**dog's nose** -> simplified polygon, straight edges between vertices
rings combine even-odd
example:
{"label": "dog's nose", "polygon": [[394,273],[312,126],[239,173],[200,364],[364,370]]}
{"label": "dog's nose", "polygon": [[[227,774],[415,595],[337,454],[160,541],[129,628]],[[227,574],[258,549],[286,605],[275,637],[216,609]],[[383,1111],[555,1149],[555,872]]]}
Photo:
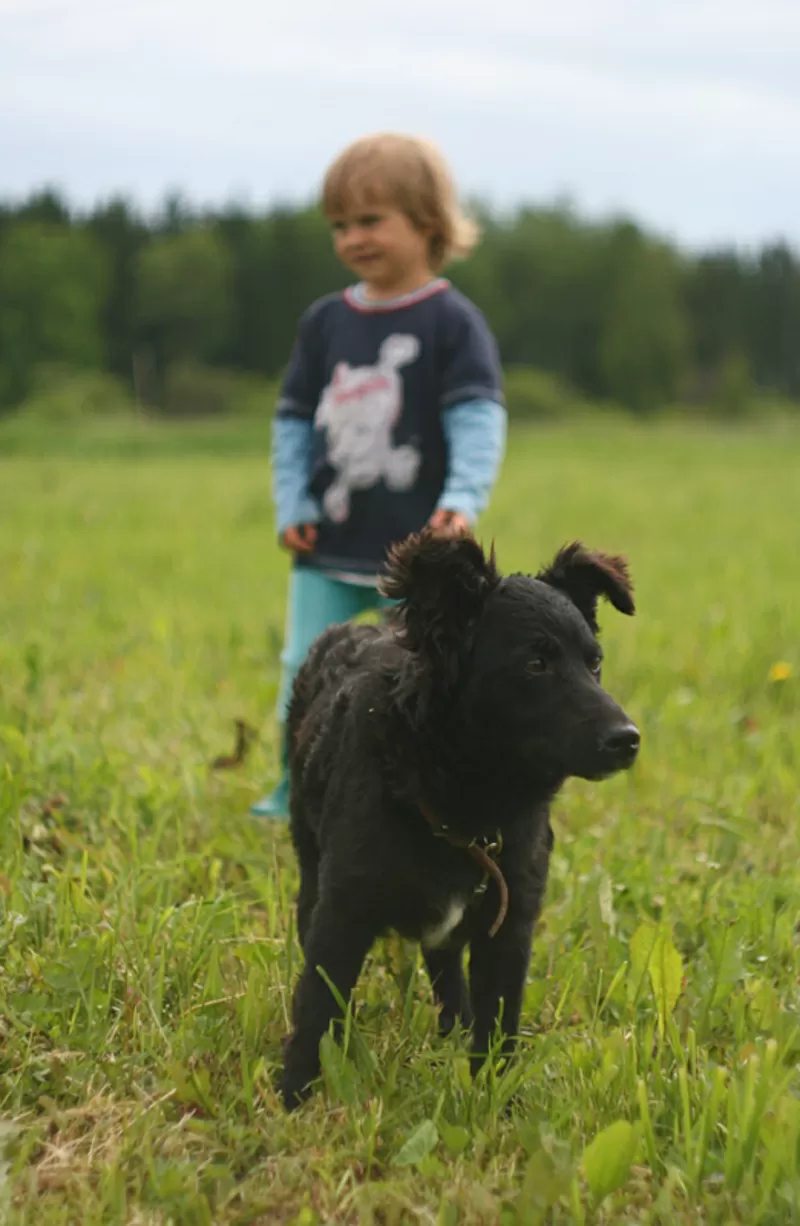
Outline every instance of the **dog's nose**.
{"label": "dog's nose", "polygon": [[631,764],[637,756],[640,744],[640,732],[633,723],[629,722],[609,731],[601,741],[601,751],[609,757],[621,763]]}

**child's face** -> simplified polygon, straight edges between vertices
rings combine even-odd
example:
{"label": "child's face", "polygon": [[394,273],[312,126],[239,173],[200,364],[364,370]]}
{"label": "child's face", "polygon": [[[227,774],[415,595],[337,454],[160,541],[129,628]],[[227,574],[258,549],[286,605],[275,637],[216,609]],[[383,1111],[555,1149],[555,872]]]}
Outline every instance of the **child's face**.
{"label": "child's face", "polygon": [[331,219],[335,250],[338,258],[371,289],[384,294],[401,293],[427,281],[431,276],[428,233],[418,230],[403,211],[387,205],[356,208]]}

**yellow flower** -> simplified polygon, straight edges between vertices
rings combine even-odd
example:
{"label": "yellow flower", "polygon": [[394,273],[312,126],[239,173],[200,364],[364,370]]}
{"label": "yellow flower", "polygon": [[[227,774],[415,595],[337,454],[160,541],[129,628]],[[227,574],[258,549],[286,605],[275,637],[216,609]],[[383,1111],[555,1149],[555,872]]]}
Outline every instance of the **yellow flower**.
{"label": "yellow flower", "polygon": [[771,666],[768,676],[771,682],[782,682],[788,680],[792,675],[793,670],[791,663],[784,661],[778,661]]}

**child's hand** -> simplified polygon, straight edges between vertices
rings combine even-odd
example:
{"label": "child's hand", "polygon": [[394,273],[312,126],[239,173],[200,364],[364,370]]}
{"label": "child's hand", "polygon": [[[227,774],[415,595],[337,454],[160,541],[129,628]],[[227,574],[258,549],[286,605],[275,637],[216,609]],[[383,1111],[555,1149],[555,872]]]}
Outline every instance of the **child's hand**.
{"label": "child's hand", "polygon": [[286,529],[281,540],[283,547],[292,552],[300,554],[312,553],[316,545],[318,532],[316,525],[307,523],[293,526]]}
{"label": "child's hand", "polygon": [[431,517],[428,525],[437,537],[444,539],[455,538],[469,534],[471,530],[470,524],[467,518],[459,512],[443,509],[437,509]]}

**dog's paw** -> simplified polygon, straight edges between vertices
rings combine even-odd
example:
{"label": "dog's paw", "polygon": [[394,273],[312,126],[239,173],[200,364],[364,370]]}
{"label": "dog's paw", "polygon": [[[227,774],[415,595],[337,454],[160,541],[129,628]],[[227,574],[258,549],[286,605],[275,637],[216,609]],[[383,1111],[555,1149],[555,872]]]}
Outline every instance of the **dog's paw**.
{"label": "dog's paw", "polygon": [[441,1037],[447,1037],[455,1030],[469,1031],[473,1024],[472,1010],[460,1008],[455,1009],[444,1006],[439,1010],[438,1021],[438,1032]]}
{"label": "dog's paw", "polygon": [[299,1108],[313,1094],[313,1079],[310,1081],[298,1080],[284,1072],[278,1084],[278,1094],[286,1111],[291,1112]]}
{"label": "dog's paw", "polygon": [[277,1083],[278,1094],[287,1111],[294,1111],[314,1093],[315,1083],[320,1075],[320,1067],[317,1053],[304,1050],[302,1046],[297,1044],[296,1036],[292,1035],[284,1042],[284,1051],[283,1068]]}
{"label": "dog's paw", "polygon": [[439,1014],[438,1019],[438,1032],[440,1037],[444,1038],[450,1035],[456,1026],[457,1016],[452,1012],[442,1009]]}

